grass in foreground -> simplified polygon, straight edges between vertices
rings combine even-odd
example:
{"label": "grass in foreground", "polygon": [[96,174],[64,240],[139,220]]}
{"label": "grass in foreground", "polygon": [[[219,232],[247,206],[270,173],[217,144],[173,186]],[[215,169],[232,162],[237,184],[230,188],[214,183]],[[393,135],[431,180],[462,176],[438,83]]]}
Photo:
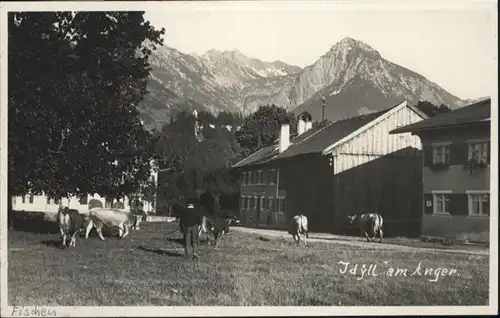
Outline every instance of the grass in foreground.
{"label": "grass in foreground", "polygon": [[[117,305],[246,305],[260,306],[303,305],[323,306],[341,305],[488,305],[489,278],[488,257],[483,256],[428,252],[377,251],[326,243],[311,243],[307,246],[296,246],[292,240],[270,237],[268,241],[258,239],[259,236],[233,231],[222,238],[218,249],[202,244],[200,251],[200,261],[184,260],[179,231],[168,235],[176,224],[146,224],[123,240],[110,237],[103,243],[94,235],[88,241],[78,237],[76,248],[63,250],[57,247],[59,236],[55,234],[35,234],[11,230],[8,235],[9,243],[8,297],[10,305],[112,306]],[[418,275],[410,276],[420,263],[425,267],[455,269],[456,273],[431,281],[435,276]],[[385,274],[389,266],[407,270],[407,276],[390,277]],[[338,262],[348,262],[359,265],[355,274],[341,273],[344,268]],[[360,269],[363,265],[377,265],[375,272],[378,276],[362,275]]]}

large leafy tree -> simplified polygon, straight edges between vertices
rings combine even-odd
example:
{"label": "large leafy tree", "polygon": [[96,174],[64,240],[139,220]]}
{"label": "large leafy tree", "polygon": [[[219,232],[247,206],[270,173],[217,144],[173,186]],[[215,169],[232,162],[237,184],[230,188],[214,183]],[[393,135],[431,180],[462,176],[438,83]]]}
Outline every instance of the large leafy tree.
{"label": "large leafy tree", "polygon": [[150,69],[148,59],[152,50],[162,43],[161,35],[166,31],[156,29],[142,17],[145,12],[23,12],[9,13],[8,34],[9,90],[8,94],[9,134],[8,139],[9,195],[22,195],[30,192],[36,194],[43,192],[53,197],[99,193],[107,196],[118,197],[132,193],[147,185],[154,151],[150,133],[144,129],[139,119],[136,107],[147,91],[147,82]]}
{"label": "large leafy tree", "polygon": [[236,132],[236,138],[239,144],[249,152],[257,151],[257,149],[271,145],[279,138],[281,124],[286,123],[290,123],[290,133],[296,132],[295,117],[292,112],[288,112],[283,108],[274,105],[260,106],[257,111],[248,117],[240,130]]}

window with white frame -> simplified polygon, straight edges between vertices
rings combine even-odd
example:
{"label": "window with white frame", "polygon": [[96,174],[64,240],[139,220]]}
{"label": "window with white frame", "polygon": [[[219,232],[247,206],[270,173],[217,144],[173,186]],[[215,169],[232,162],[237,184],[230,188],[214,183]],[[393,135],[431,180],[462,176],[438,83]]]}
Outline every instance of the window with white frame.
{"label": "window with white frame", "polygon": [[433,197],[433,213],[436,214],[450,214],[450,199],[451,191],[432,191]]}
{"label": "window with white frame", "polygon": [[258,171],[257,172],[257,183],[259,184],[263,184],[263,172],[264,171],[260,170]]}
{"label": "window with white frame", "polygon": [[468,206],[469,216],[489,216],[489,191],[467,191],[468,199]]}
{"label": "window with white frame", "polygon": [[257,202],[258,198],[259,197],[255,196],[253,198],[252,210],[256,210],[257,206]]}
{"label": "window with white frame", "polygon": [[285,198],[281,197],[280,197],[278,201],[278,212],[284,212],[285,208]]}
{"label": "window with white frame", "polygon": [[241,180],[241,184],[244,185],[246,184],[246,174],[245,172],[241,172],[240,178]]}
{"label": "window with white frame", "polygon": [[486,164],[487,162],[488,155],[489,143],[488,141],[479,141],[477,142],[469,142],[468,145],[468,160],[470,160],[474,159],[476,163],[481,163]]}
{"label": "window with white frame", "polygon": [[450,160],[450,143],[446,143],[448,144],[438,144],[432,145],[433,153],[433,164],[449,164]]}
{"label": "window with white frame", "polygon": [[245,209],[249,210],[250,208],[250,197],[246,196],[245,199]]}
{"label": "window with white frame", "polygon": [[260,210],[265,210],[264,203],[265,199],[264,201],[265,197],[263,196],[262,196],[259,198],[260,202]]}
{"label": "window with white frame", "polygon": [[269,172],[269,184],[275,184],[276,182],[276,170],[274,169],[270,169]]}
{"label": "window with white frame", "polygon": [[274,211],[274,197],[269,197],[268,200],[268,210],[270,211]]}

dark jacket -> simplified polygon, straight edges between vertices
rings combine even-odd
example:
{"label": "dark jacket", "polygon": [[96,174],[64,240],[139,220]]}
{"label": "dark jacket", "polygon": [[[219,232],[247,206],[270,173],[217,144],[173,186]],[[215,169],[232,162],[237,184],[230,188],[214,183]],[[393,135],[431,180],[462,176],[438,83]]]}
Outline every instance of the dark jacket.
{"label": "dark jacket", "polygon": [[191,226],[200,225],[202,222],[202,218],[201,214],[198,209],[195,207],[193,208],[186,208],[181,212],[180,219],[180,223],[181,227],[184,226]]}

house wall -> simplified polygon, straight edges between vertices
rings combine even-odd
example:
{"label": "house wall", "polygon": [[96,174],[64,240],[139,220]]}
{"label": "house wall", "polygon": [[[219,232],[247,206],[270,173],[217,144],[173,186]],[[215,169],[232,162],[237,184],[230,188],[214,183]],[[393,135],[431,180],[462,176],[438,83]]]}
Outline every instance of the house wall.
{"label": "house wall", "polygon": [[[240,169],[240,197],[239,210],[241,222],[246,225],[271,225],[279,222],[284,218],[284,213],[279,211],[279,200],[285,200],[286,195],[284,191],[278,189],[279,179],[280,174],[278,165],[274,162],[266,165],[258,165],[246,167]],[[259,170],[262,174],[262,179],[258,180],[258,174]]]}
{"label": "house wall", "polygon": [[339,233],[355,235],[359,234],[350,231],[347,216],[352,214],[379,213],[384,217],[384,236],[401,236],[418,237],[420,233],[422,202],[422,176],[421,155],[419,149],[407,148],[396,152],[392,155],[383,156],[379,158],[334,175],[334,190],[333,195],[335,202],[334,208],[335,220],[333,229],[335,233]]}
{"label": "house wall", "polygon": [[309,155],[303,155],[285,159],[279,161],[280,173],[280,190],[284,191],[286,195],[286,216],[284,226],[288,224],[295,215],[303,214],[308,217],[309,230],[314,232],[331,232],[334,223],[333,216],[333,197],[331,194],[333,191],[333,180],[331,177],[331,169],[329,157],[318,154],[311,154]]}
{"label": "house wall", "polygon": [[368,124],[369,128],[334,149],[332,153],[333,157],[334,190],[332,194],[335,200],[334,211],[335,217],[334,232],[341,233],[348,233],[347,215],[378,212],[384,217],[384,230],[387,236],[418,236],[421,220],[422,182],[421,157],[420,152],[422,148],[420,138],[407,133],[395,135],[388,134],[391,130],[423,120],[423,118],[409,107],[401,107],[382,120],[375,119],[372,123]]}
{"label": "house wall", "polygon": [[[334,173],[338,173],[366,163],[386,155],[393,154],[399,150],[411,147],[417,149],[422,149],[421,142],[418,136],[414,136],[409,133],[405,133],[392,135],[388,132],[397,128],[421,121],[423,118],[408,107],[402,107],[384,119],[376,123],[372,126],[334,149],[333,154],[336,158],[334,165]],[[378,121],[376,120],[371,123]]]}
{"label": "house wall", "polygon": [[[490,139],[490,127],[488,123],[473,126],[450,129],[443,129],[419,134],[424,146],[423,182],[424,204],[422,226],[422,235],[426,236],[451,238],[462,240],[489,241],[489,216],[472,216],[469,211],[470,207],[468,190],[479,190],[490,191],[490,146],[488,151],[487,164],[486,168],[479,168],[471,173],[468,167],[468,141],[476,139]],[[449,143],[450,153],[449,165],[437,170],[432,163],[433,156],[432,143]],[[449,214],[439,214],[435,212],[433,191],[447,191],[449,200]]]}
{"label": "house wall", "polygon": [[[80,198],[75,196],[71,196],[68,198],[61,198],[60,203],[56,203],[54,199],[49,200],[45,194],[39,195],[33,195],[33,202],[30,204],[30,194],[24,195],[24,203],[23,200],[23,196],[12,197],[12,207],[14,211],[37,212],[41,212],[49,214],[53,214],[57,213],[60,205],[71,209],[75,209],[84,214],[89,213],[88,202],[93,199],[98,200],[105,206],[106,199],[98,194],[91,195],[87,195],[87,199],[86,203],[80,204]],[[155,202],[150,202],[142,199],[144,212],[153,212]],[[125,197],[122,201],[126,209],[130,209],[130,205],[129,198]],[[151,174],[154,182],[157,183],[157,172],[153,171]],[[116,199],[115,198],[111,204],[116,203]]]}

